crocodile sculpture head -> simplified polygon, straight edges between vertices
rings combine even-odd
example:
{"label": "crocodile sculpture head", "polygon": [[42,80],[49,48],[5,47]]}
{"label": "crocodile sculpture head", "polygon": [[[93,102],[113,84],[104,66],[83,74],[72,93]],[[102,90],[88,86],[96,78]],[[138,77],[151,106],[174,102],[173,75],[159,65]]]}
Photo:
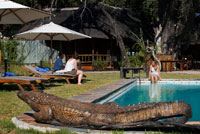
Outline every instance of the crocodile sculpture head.
{"label": "crocodile sculpture head", "polygon": [[65,99],[49,94],[45,93],[41,91],[21,91],[18,93],[18,97],[27,103],[35,112],[33,116],[37,121],[42,122],[48,122],[52,120],[55,120],[63,124],[72,126],[77,127],[87,128],[106,129],[126,129],[140,127],[148,126],[151,124],[158,126],[173,126],[174,123],[178,124],[182,124],[186,122],[192,115],[190,104],[187,104],[183,102],[170,102],[148,103],[149,104],[144,103],[123,107],[115,103],[97,104],[80,102],[72,100]]}
{"label": "crocodile sculpture head", "polygon": [[39,107],[40,109],[40,106],[41,108],[40,103],[37,103],[38,99],[38,97],[36,98],[37,97],[33,94],[28,93],[30,92],[21,92],[19,91],[17,95],[18,95],[18,97],[28,104],[32,109],[33,110],[36,112],[40,111]]}

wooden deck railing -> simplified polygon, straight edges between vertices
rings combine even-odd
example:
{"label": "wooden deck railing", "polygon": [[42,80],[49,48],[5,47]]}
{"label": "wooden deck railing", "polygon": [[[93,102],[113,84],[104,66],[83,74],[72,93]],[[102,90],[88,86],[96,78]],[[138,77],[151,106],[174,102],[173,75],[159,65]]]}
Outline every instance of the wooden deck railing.
{"label": "wooden deck railing", "polygon": [[79,54],[78,56],[80,60],[81,63],[92,63],[94,61],[100,60],[107,63],[111,64],[112,60],[111,62],[111,55],[107,54],[93,54],[95,55],[89,54]]}
{"label": "wooden deck railing", "polygon": [[[78,58],[79,58],[81,63],[85,64],[89,63],[87,64],[92,64],[93,60],[94,61],[100,60],[109,64],[110,66],[112,62],[111,59],[111,55],[109,54],[78,54]],[[67,59],[71,57],[71,55],[66,55],[66,57]]]}

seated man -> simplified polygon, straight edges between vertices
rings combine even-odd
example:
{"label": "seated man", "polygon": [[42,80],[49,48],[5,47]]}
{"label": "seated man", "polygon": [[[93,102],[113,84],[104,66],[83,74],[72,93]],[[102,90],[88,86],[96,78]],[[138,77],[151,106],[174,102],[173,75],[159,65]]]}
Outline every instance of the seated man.
{"label": "seated man", "polygon": [[64,54],[63,53],[59,53],[59,57],[56,61],[53,68],[53,72],[64,69],[64,66],[62,60],[64,58]]}

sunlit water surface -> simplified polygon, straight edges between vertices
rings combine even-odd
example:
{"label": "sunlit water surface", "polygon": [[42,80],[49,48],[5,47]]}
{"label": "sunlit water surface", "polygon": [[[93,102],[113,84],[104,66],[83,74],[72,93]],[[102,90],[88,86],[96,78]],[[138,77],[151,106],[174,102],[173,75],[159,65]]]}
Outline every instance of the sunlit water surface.
{"label": "sunlit water surface", "polygon": [[189,120],[194,121],[200,121],[200,85],[182,84],[146,84],[144,85],[138,85],[134,86],[129,90],[125,93],[123,94],[113,101],[118,103],[123,106],[125,106],[133,104],[137,104],[138,102],[142,103],[143,102],[158,102],[173,101],[178,100],[178,101],[182,100],[187,103],[191,104],[192,110],[192,118]]}

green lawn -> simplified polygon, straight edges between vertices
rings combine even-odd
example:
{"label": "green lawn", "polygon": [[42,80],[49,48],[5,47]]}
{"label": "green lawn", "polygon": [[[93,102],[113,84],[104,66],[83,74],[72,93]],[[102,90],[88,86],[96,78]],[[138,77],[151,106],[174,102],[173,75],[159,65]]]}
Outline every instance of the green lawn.
{"label": "green lawn", "polygon": [[[39,134],[42,132],[39,132],[31,130],[27,131],[28,130],[22,130],[18,129],[11,123],[10,119],[15,116],[30,109],[26,104],[17,97],[18,87],[15,85],[1,85],[0,98],[0,134],[15,133],[19,134],[23,133],[34,134]],[[119,73],[88,73],[86,78],[84,78],[83,85],[71,84],[65,84],[65,81],[58,82],[54,82],[45,84],[45,92],[59,96],[65,98],[79,94],[102,86],[116,81],[120,79]],[[165,79],[165,78],[176,79],[182,78],[183,79],[200,79],[200,74],[192,74],[194,75],[186,74],[172,74],[162,73],[162,78]],[[62,130],[59,132],[55,132],[58,133],[72,133],[66,130]],[[144,75],[146,74],[142,73],[142,77],[146,76]]]}

